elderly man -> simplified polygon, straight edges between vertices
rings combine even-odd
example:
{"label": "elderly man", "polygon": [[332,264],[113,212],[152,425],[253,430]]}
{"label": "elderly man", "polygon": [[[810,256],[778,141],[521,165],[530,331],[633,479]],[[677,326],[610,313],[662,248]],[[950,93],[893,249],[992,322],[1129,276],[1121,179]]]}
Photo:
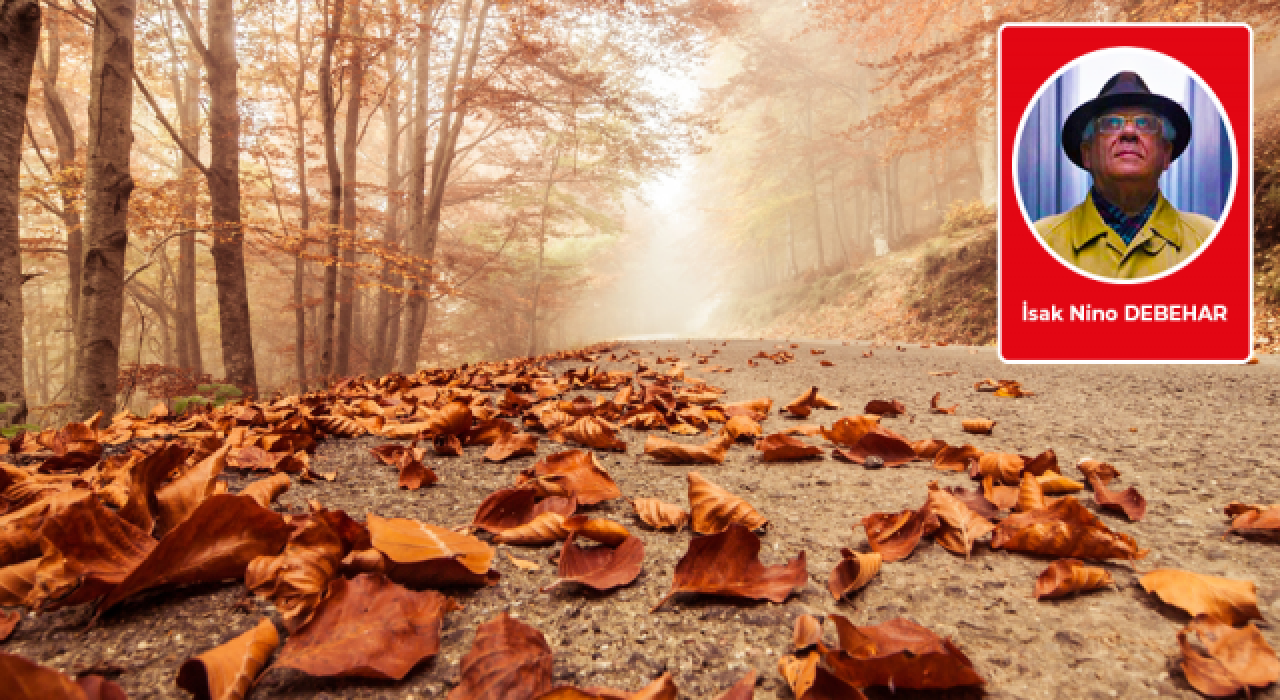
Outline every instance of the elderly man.
{"label": "elderly man", "polygon": [[1055,252],[1078,269],[1108,278],[1129,279],[1146,277],[1171,269],[1198,249],[1211,234],[1217,222],[1202,215],[1177,211],[1159,192],[1158,178],[1185,150],[1191,138],[1191,120],[1179,103],[1150,91],[1138,73],[1127,71],[1116,74],[1104,85],[1098,97],[1081,105],[1068,117],[1062,129],[1062,147],[1071,161],[1092,174],[1093,186],[1083,202],[1062,214],[1044,218],[1034,223],[1038,233]]}

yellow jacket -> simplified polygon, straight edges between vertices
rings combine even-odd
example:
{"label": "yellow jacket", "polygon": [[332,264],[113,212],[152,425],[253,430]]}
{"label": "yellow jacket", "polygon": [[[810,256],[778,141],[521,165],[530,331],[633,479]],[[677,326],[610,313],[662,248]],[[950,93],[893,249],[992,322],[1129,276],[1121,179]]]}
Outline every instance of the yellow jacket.
{"label": "yellow jacket", "polygon": [[1158,202],[1149,220],[1128,245],[1106,225],[1093,203],[1090,193],[1083,202],[1062,214],[1046,217],[1035,222],[1036,231],[1052,249],[1065,260],[1080,269],[1104,277],[1123,279],[1143,278],[1170,269],[1187,258],[1205,242],[1216,226],[1216,221],[1198,214],[1178,211],[1160,193]]}

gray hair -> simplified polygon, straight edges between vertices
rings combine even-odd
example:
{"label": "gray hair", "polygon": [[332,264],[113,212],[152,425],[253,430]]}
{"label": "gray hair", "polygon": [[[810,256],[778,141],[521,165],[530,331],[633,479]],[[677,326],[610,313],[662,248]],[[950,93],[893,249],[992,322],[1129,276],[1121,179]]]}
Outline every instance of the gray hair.
{"label": "gray hair", "polygon": [[[1162,134],[1164,141],[1173,142],[1176,137],[1176,130],[1168,118],[1162,115],[1157,115],[1162,125]],[[1081,135],[1081,148],[1083,148],[1085,143],[1090,141],[1095,134],[1095,118],[1088,121]]]}

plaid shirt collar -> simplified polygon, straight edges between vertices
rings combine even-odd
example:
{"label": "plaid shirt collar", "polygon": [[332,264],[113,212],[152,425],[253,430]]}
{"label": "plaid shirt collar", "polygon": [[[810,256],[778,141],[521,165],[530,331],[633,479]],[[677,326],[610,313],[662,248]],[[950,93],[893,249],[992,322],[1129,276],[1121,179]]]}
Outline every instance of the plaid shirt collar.
{"label": "plaid shirt collar", "polygon": [[1158,193],[1139,214],[1131,218],[1126,216],[1124,211],[1103,197],[1095,186],[1091,191],[1093,201],[1098,212],[1106,225],[1118,234],[1127,245],[1131,243],[1136,235],[1142,230],[1153,213],[1160,198]]}

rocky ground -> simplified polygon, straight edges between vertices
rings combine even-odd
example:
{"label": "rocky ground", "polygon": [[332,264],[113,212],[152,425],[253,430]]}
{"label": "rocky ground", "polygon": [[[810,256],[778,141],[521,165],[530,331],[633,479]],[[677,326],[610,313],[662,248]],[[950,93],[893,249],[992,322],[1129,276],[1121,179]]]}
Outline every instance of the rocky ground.
{"label": "rocky ground", "polygon": [[[735,445],[723,465],[698,468],[705,477],[749,501],[770,520],[761,557],[773,565],[805,552],[811,581],[784,604],[744,604],[729,600],[679,597],[653,614],[649,609],[665,594],[691,536],[645,529],[622,500],[602,504],[594,512],[624,523],[645,542],[645,568],[634,584],[609,594],[589,595],[570,587],[539,593],[555,576],[553,549],[498,547],[499,586],[456,594],[466,608],[446,616],[441,653],[399,682],[313,680],[292,672],[271,671],[259,682],[256,697],[440,698],[454,685],[477,626],[504,610],[542,631],[554,650],[556,682],[634,689],[670,670],[684,698],[714,698],[752,667],[761,673],[756,698],[792,698],[775,665],[789,648],[793,621],[798,614],[845,614],[856,624],[876,624],[902,615],[956,641],[987,682],[985,693],[994,698],[1080,698],[1199,697],[1180,674],[1175,634],[1188,617],[1143,591],[1136,579],[1153,568],[1171,567],[1256,582],[1267,642],[1280,649],[1280,635],[1270,621],[1280,616],[1280,545],[1227,536],[1222,509],[1228,502],[1280,503],[1280,441],[1275,430],[1280,383],[1280,357],[1249,366],[1005,366],[988,347],[878,347],[866,358],[867,345],[799,341],[794,363],[748,368],[746,358],[783,341],[696,341],[635,344],[642,350],[663,354],[721,350],[713,361],[732,368],[732,373],[692,374],[727,389],[730,402],[768,395],[780,407],[814,384],[843,408],[816,412],[808,421],[829,424],[841,416],[858,414],[869,399],[900,399],[911,414],[883,422],[911,439],[934,438],[987,450],[1034,454],[1053,447],[1068,477],[1082,478],[1073,466],[1083,456],[1109,461],[1122,472],[1116,488],[1136,486],[1151,506],[1139,524],[1102,512],[1101,519],[1152,551],[1143,562],[1107,564],[1116,587],[1050,603],[1032,598],[1033,582],[1048,561],[978,546],[968,562],[926,539],[908,560],[888,564],[850,603],[837,603],[824,586],[842,547],[867,548],[861,516],[921,506],[929,482],[971,486],[967,475],[935,471],[925,463],[874,471],[830,459],[766,465],[749,446]],[[243,585],[223,585],[158,593],[115,609],[90,629],[90,610],[78,609],[27,616],[2,649],[72,673],[95,669],[115,676],[132,698],[186,697],[173,683],[180,663],[249,629],[270,606],[244,599]],[[397,488],[395,470],[377,463],[367,450],[385,439],[325,441],[317,451],[316,471],[338,471],[335,483],[294,484],[277,508],[303,510],[309,498],[361,518],[367,513],[414,518],[448,526],[466,524],[482,499],[536,461],[532,456],[497,465],[481,461],[482,448],[468,448],[462,457],[432,459],[443,482],[411,493]],[[654,497],[687,507],[685,467],[659,465],[641,454],[646,434],[625,429],[626,454],[600,453],[601,461],[627,497]],[[986,377],[1016,379],[1036,396],[1011,400],[975,391],[972,383]],[[977,417],[998,421],[990,437],[962,433],[960,419]],[[929,400],[939,390],[944,404],[960,403],[957,415],[930,415]],[[868,697],[925,698],[924,693],[871,689]],[[793,424],[775,411],[763,425],[767,435]],[[927,697],[978,698],[982,691],[962,690]],[[512,564],[512,556],[541,565],[531,573]],[[543,439],[538,457],[565,448]],[[1274,685],[1255,697],[1280,698]],[[604,369],[633,369],[635,365],[604,363]],[[703,435],[678,441],[705,443]],[[1078,499],[1094,508],[1087,491]]]}

